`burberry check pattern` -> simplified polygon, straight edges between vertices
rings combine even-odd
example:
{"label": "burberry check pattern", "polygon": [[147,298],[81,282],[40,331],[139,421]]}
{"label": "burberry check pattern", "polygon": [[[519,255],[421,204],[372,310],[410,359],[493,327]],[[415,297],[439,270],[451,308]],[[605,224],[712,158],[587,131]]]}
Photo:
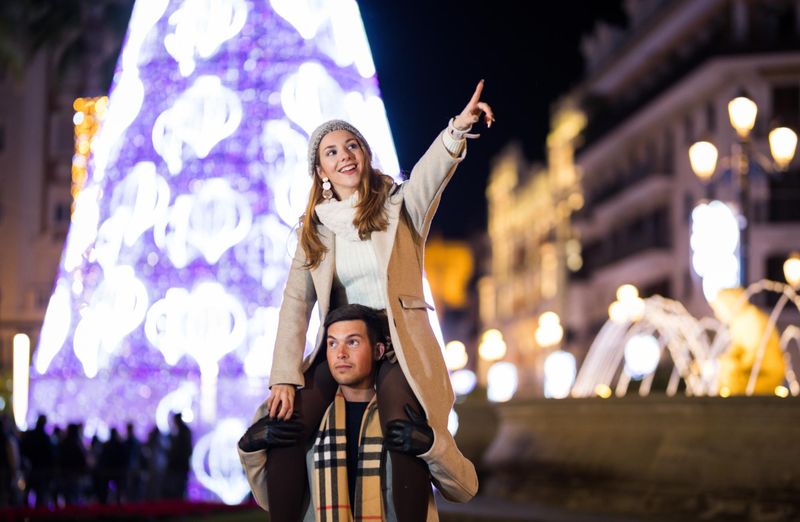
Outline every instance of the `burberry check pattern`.
{"label": "burberry check pattern", "polygon": [[384,520],[383,491],[381,468],[385,460],[382,434],[375,396],[366,408],[359,433],[358,458],[358,474],[356,478],[354,499],[355,505],[351,511],[349,499],[346,454],[345,417],[345,400],[340,390],[323,417],[314,448],[314,493],[317,499],[316,521],[321,522],[342,522],[375,521]]}

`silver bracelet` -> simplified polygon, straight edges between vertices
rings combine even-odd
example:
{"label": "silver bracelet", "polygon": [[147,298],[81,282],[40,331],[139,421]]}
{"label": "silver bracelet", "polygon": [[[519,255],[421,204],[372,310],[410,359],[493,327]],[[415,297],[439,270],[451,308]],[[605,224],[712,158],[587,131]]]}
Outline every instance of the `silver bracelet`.
{"label": "silver bracelet", "polygon": [[448,124],[447,129],[451,137],[457,140],[461,140],[467,138],[474,139],[480,137],[480,134],[473,133],[469,133],[472,127],[472,126],[465,130],[461,130],[457,129],[454,125],[454,117],[449,120]]}

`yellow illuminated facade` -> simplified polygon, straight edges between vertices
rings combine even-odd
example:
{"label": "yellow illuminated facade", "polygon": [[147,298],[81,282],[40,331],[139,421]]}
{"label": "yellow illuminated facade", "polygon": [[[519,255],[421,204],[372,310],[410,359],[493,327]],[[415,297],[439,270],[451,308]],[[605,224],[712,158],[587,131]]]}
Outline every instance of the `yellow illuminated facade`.
{"label": "yellow illuminated facade", "polygon": [[[566,101],[558,107],[551,121],[551,131],[547,140],[547,165],[526,165],[519,148],[512,145],[506,148],[496,160],[486,190],[488,205],[488,233],[491,250],[491,272],[478,283],[481,322],[484,329],[497,328],[502,332],[508,348],[505,359],[516,364],[519,372],[519,388],[516,396],[542,396],[543,390],[544,360],[552,351],[562,347],[563,343],[545,347],[537,345],[536,336],[540,315],[547,311],[560,315],[566,329],[569,323],[563,320],[567,304],[567,278],[569,270],[578,271],[582,265],[580,243],[571,226],[571,216],[584,205],[580,186],[580,176],[574,162],[576,141],[585,125],[585,116]],[[487,369],[481,366],[478,373],[485,374]]]}
{"label": "yellow illuminated facade", "polygon": [[441,312],[445,309],[461,309],[467,306],[467,286],[473,274],[474,266],[473,255],[468,242],[432,238],[427,242],[424,262],[426,275],[430,284],[437,310]]}

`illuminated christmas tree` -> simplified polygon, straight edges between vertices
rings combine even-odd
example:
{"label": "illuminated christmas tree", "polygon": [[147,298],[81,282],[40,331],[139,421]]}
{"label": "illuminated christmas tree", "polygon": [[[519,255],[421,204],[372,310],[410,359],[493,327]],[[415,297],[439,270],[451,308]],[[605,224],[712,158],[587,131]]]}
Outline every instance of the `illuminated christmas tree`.
{"label": "illuminated christmas tree", "polygon": [[333,117],[349,120],[365,133],[375,155],[375,165],[390,174],[399,170],[366,36],[355,1],[140,0],[135,5],[102,124],[92,146],[86,185],[79,191],[60,269],[33,362],[29,423],[42,411],[55,423],[84,422],[86,433],[104,437],[109,429],[133,420],[141,437],[154,424],[166,432],[171,412],[181,412],[194,432],[192,497],[213,498],[210,491],[229,504],[241,501],[249,491],[234,449],[258,404],[265,398],[278,310],[296,236],[293,229],[304,209],[310,183],[306,162],[307,136],[320,123]]}

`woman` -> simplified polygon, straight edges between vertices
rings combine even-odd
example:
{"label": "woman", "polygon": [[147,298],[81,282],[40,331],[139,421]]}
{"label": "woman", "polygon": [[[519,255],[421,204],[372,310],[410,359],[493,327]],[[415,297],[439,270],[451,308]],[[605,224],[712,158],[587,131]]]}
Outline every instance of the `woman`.
{"label": "woman", "polygon": [[[441,194],[465,152],[465,137],[478,137],[467,133],[483,114],[488,127],[495,120],[490,106],[480,99],[483,87],[482,79],[464,110],[450,122],[413,169],[409,180],[400,185],[371,167],[371,152],[365,138],[350,124],[337,120],[325,123],[312,133],[309,145],[309,168],[314,179],[281,307],[270,381],[272,394],[268,400],[269,416],[289,420],[296,411],[303,426],[302,441],[310,441],[324,412],[333,399],[337,386],[320,351],[322,328],[318,335],[315,351],[304,361],[302,357],[308,323],[314,304],[318,303],[321,323],[328,310],[350,302],[386,310],[394,355],[381,363],[376,381],[379,413],[385,436],[392,421],[414,422],[406,410],[425,415],[435,436],[428,450],[418,455],[391,450],[394,505],[399,521],[426,520],[430,484],[427,472],[448,491],[461,491],[450,500],[467,501],[478,491],[474,466],[460,454],[446,426],[453,399],[447,370],[427,317],[428,307],[422,296],[422,261],[425,240]],[[305,443],[284,448],[271,448],[266,469],[271,521],[300,520],[306,484]]]}

